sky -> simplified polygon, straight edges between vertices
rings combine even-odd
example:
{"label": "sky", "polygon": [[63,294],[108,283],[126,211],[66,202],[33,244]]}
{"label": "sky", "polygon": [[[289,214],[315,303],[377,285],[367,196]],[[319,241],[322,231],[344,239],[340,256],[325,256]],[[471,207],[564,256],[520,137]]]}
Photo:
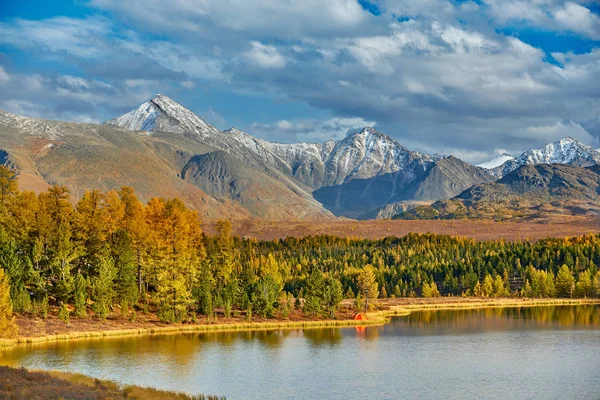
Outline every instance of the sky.
{"label": "sky", "polygon": [[514,154],[569,136],[600,149],[600,0],[301,0],[75,0],[4,0],[0,2],[0,109],[33,117],[83,122],[101,122],[124,113],[158,93],[166,94],[222,130],[234,126],[261,138],[286,143],[301,141],[317,142],[339,138],[364,126],[372,126],[409,148],[430,153],[452,154],[467,161],[480,162],[503,152]]}

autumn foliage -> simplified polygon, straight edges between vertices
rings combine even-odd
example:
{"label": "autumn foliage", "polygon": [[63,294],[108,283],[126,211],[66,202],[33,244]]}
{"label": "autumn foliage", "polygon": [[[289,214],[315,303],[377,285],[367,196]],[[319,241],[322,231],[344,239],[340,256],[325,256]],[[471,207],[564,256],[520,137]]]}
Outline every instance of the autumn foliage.
{"label": "autumn foliage", "polygon": [[137,312],[153,311],[165,322],[194,321],[200,313],[210,320],[217,309],[226,316],[243,312],[249,321],[253,316],[287,318],[293,309],[301,309],[306,315],[334,318],[343,297],[355,298],[358,306],[368,309],[375,297],[434,297],[442,295],[490,297],[522,296],[533,297],[595,297],[600,295],[600,236],[592,235],[569,239],[547,239],[536,242],[475,241],[471,239],[429,234],[387,238],[376,240],[319,236],[262,241],[231,236],[230,221],[218,221],[215,235],[203,234],[199,215],[178,199],[151,198],[145,205],[139,201],[132,188],[123,187],[116,191],[88,191],[75,202],[65,187],[55,186],[40,194],[18,190],[16,175],[6,167],[0,167],[0,327],[12,326],[12,311],[45,317],[48,313],[60,310],[62,319],[67,322],[72,318],[106,318],[118,313],[133,320]]}

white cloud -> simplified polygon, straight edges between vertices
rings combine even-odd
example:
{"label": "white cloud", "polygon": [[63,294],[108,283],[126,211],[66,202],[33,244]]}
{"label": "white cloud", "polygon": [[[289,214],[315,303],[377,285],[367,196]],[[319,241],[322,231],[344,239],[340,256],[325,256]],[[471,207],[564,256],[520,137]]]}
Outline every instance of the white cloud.
{"label": "white cloud", "polygon": [[2,66],[0,66],[0,84],[8,82],[10,79],[10,75],[6,72]]}
{"label": "white cloud", "polygon": [[56,17],[40,21],[26,20],[17,20],[11,23],[0,23],[0,43],[25,48],[42,47],[50,51],[67,53],[82,58],[97,58],[106,54],[106,43],[103,43],[103,38],[110,33],[110,22],[102,18],[77,19],[64,17]]}
{"label": "white cloud", "polygon": [[569,30],[583,34],[595,40],[600,40],[600,18],[594,14],[587,8],[572,2],[568,2],[561,8],[559,8],[554,11],[554,18],[562,25]]}
{"label": "white cloud", "polygon": [[[566,2],[561,0],[484,0],[489,8],[490,15],[498,22],[502,24],[524,22],[548,29],[562,31],[567,31],[577,33],[595,40],[600,39],[600,18],[586,7],[576,2],[570,1]],[[591,1],[579,1],[579,3],[586,3]]]}
{"label": "white cloud", "polygon": [[320,120],[308,119],[291,121],[281,120],[271,124],[253,123],[251,126],[251,131],[256,134],[276,141],[285,142],[323,142],[329,140],[335,140],[343,138],[350,132],[362,129],[363,127],[376,125],[375,121],[368,121],[362,118],[356,117],[338,117],[325,120]]}
{"label": "white cloud", "polygon": [[342,32],[347,33],[374,17],[362,8],[356,0],[306,0],[302,1],[244,0],[201,0],[197,1],[175,0],[168,2],[160,0],[94,0],[90,3],[100,9],[114,11],[146,27],[161,31],[167,29],[173,31],[188,31],[197,34],[210,35],[210,30],[225,29],[240,32],[247,32],[281,39],[318,35],[316,36],[330,35]]}
{"label": "white cloud", "polygon": [[[490,148],[505,148],[513,153],[544,144],[553,131],[572,131],[587,141],[591,138],[566,121],[592,121],[600,116],[600,50],[596,49],[584,54],[556,53],[552,55],[561,65],[550,64],[546,52],[518,38],[519,28],[534,29],[569,35],[571,40],[598,37],[597,15],[589,10],[590,1],[532,0],[492,0],[461,2],[451,0],[375,1],[383,15],[376,17],[361,8],[356,0],[307,1],[239,0],[176,0],[167,3],[161,0],[93,0],[90,4],[103,10],[103,16],[80,19],[62,17],[36,21],[14,20],[0,23],[0,44],[19,48],[23,53],[69,65],[71,71],[82,71],[81,77],[61,77],[60,68],[54,74],[10,74],[8,81],[0,69],[0,102],[15,101],[27,110],[25,101],[42,103],[37,113],[60,117],[72,113],[89,115],[129,108],[156,92],[167,92],[177,99],[177,92],[196,90],[232,92],[234,97],[258,93],[269,101],[302,103],[302,115],[356,116],[358,120],[340,117],[325,121],[310,119],[294,120],[267,110],[257,119],[280,121],[253,127],[254,132],[281,141],[317,140],[344,135],[351,125],[377,125],[380,130],[400,139],[407,147],[434,152],[450,152],[478,159]],[[237,125],[248,125],[247,116],[235,117]],[[233,104],[223,119],[231,119],[236,112]],[[502,33],[507,26],[517,37]]]}
{"label": "white cloud", "polygon": [[547,126],[535,126],[529,127],[524,130],[524,136],[536,139],[541,142],[546,142],[546,143],[555,141],[565,137],[571,137],[582,142],[591,144],[596,140],[578,123],[571,121],[566,122],[556,122],[555,124]]}
{"label": "white cloud", "polygon": [[113,116],[116,109],[127,110],[144,99],[153,95],[156,88],[155,82],[135,81],[122,82],[120,86],[113,85],[102,81],[69,75],[55,76],[45,76],[38,74],[28,74],[14,73],[9,81],[3,83],[0,92],[0,109],[22,115],[50,119],[56,119],[79,122],[101,122],[104,112],[109,111]]}
{"label": "white cloud", "polygon": [[278,51],[275,47],[263,44],[257,41],[250,42],[251,49],[244,53],[246,60],[252,64],[264,68],[283,68],[286,64],[286,60]]}
{"label": "white cloud", "polygon": [[203,118],[211,124],[219,128],[224,129],[224,127],[227,121],[226,120],[222,115],[212,108],[209,108],[209,109],[203,112],[199,113]]}

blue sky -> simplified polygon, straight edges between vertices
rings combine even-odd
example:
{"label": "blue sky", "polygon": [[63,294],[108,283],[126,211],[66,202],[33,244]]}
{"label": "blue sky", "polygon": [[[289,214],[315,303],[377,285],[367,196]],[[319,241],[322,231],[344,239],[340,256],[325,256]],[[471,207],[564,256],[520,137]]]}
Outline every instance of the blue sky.
{"label": "blue sky", "polygon": [[237,127],[262,138],[284,142],[333,140],[365,125],[372,125],[412,149],[455,155],[469,161],[480,161],[500,152],[516,153],[568,135],[600,148],[600,0],[557,1],[553,0],[395,0],[307,0],[299,2],[264,0],[91,0],[71,1],[43,0],[17,1],[6,0],[0,3],[0,109],[20,114],[68,121],[99,122],[123,113],[157,93],[166,94],[220,128]]}

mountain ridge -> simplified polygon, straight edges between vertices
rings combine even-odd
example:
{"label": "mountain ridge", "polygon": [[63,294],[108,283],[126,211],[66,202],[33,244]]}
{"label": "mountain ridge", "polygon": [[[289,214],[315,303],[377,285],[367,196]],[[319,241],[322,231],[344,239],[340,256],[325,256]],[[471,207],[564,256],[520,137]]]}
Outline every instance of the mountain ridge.
{"label": "mountain ridge", "polygon": [[505,159],[477,166],[451,156],[431,155],[410,150],[394,139],[369,126],[349,133],[343,139],[314,143],[276,143],[257,138],[235,127],[222,131],[165,95],[157,95],[134,108],[129,112],[100,124],[84,124],[36,119],[0,112],[0,161],[18,170],[25,185],[38,191],[54,184],[66,184],[77,197],[86,189],[113,189],[126,184],[140,190],[143,199],[156,195],[182,197],[207,216],[216,217],[234,215],[271,219],[365,218],[390,217],[392,213],[418,205],[451,199],[478,185],[492,183],[524,165],[559,161],[584,166],[600,163],[600,152],[569,137],[526,152],[517,158],[502,154]]}
{"label": "mountain ridge", "polygon": [[495,177],[500,178],[522,166],[527,165],[552,164],[564,164],[585,167],[595,165],[600,163],[600,152],[592,147],[582,143],[571,137],[567,136],[557,141],[547,144],[541,148],[528,150],[524,152],[517,158],[512,157],[500,165],[490,169],[492,173]]}

